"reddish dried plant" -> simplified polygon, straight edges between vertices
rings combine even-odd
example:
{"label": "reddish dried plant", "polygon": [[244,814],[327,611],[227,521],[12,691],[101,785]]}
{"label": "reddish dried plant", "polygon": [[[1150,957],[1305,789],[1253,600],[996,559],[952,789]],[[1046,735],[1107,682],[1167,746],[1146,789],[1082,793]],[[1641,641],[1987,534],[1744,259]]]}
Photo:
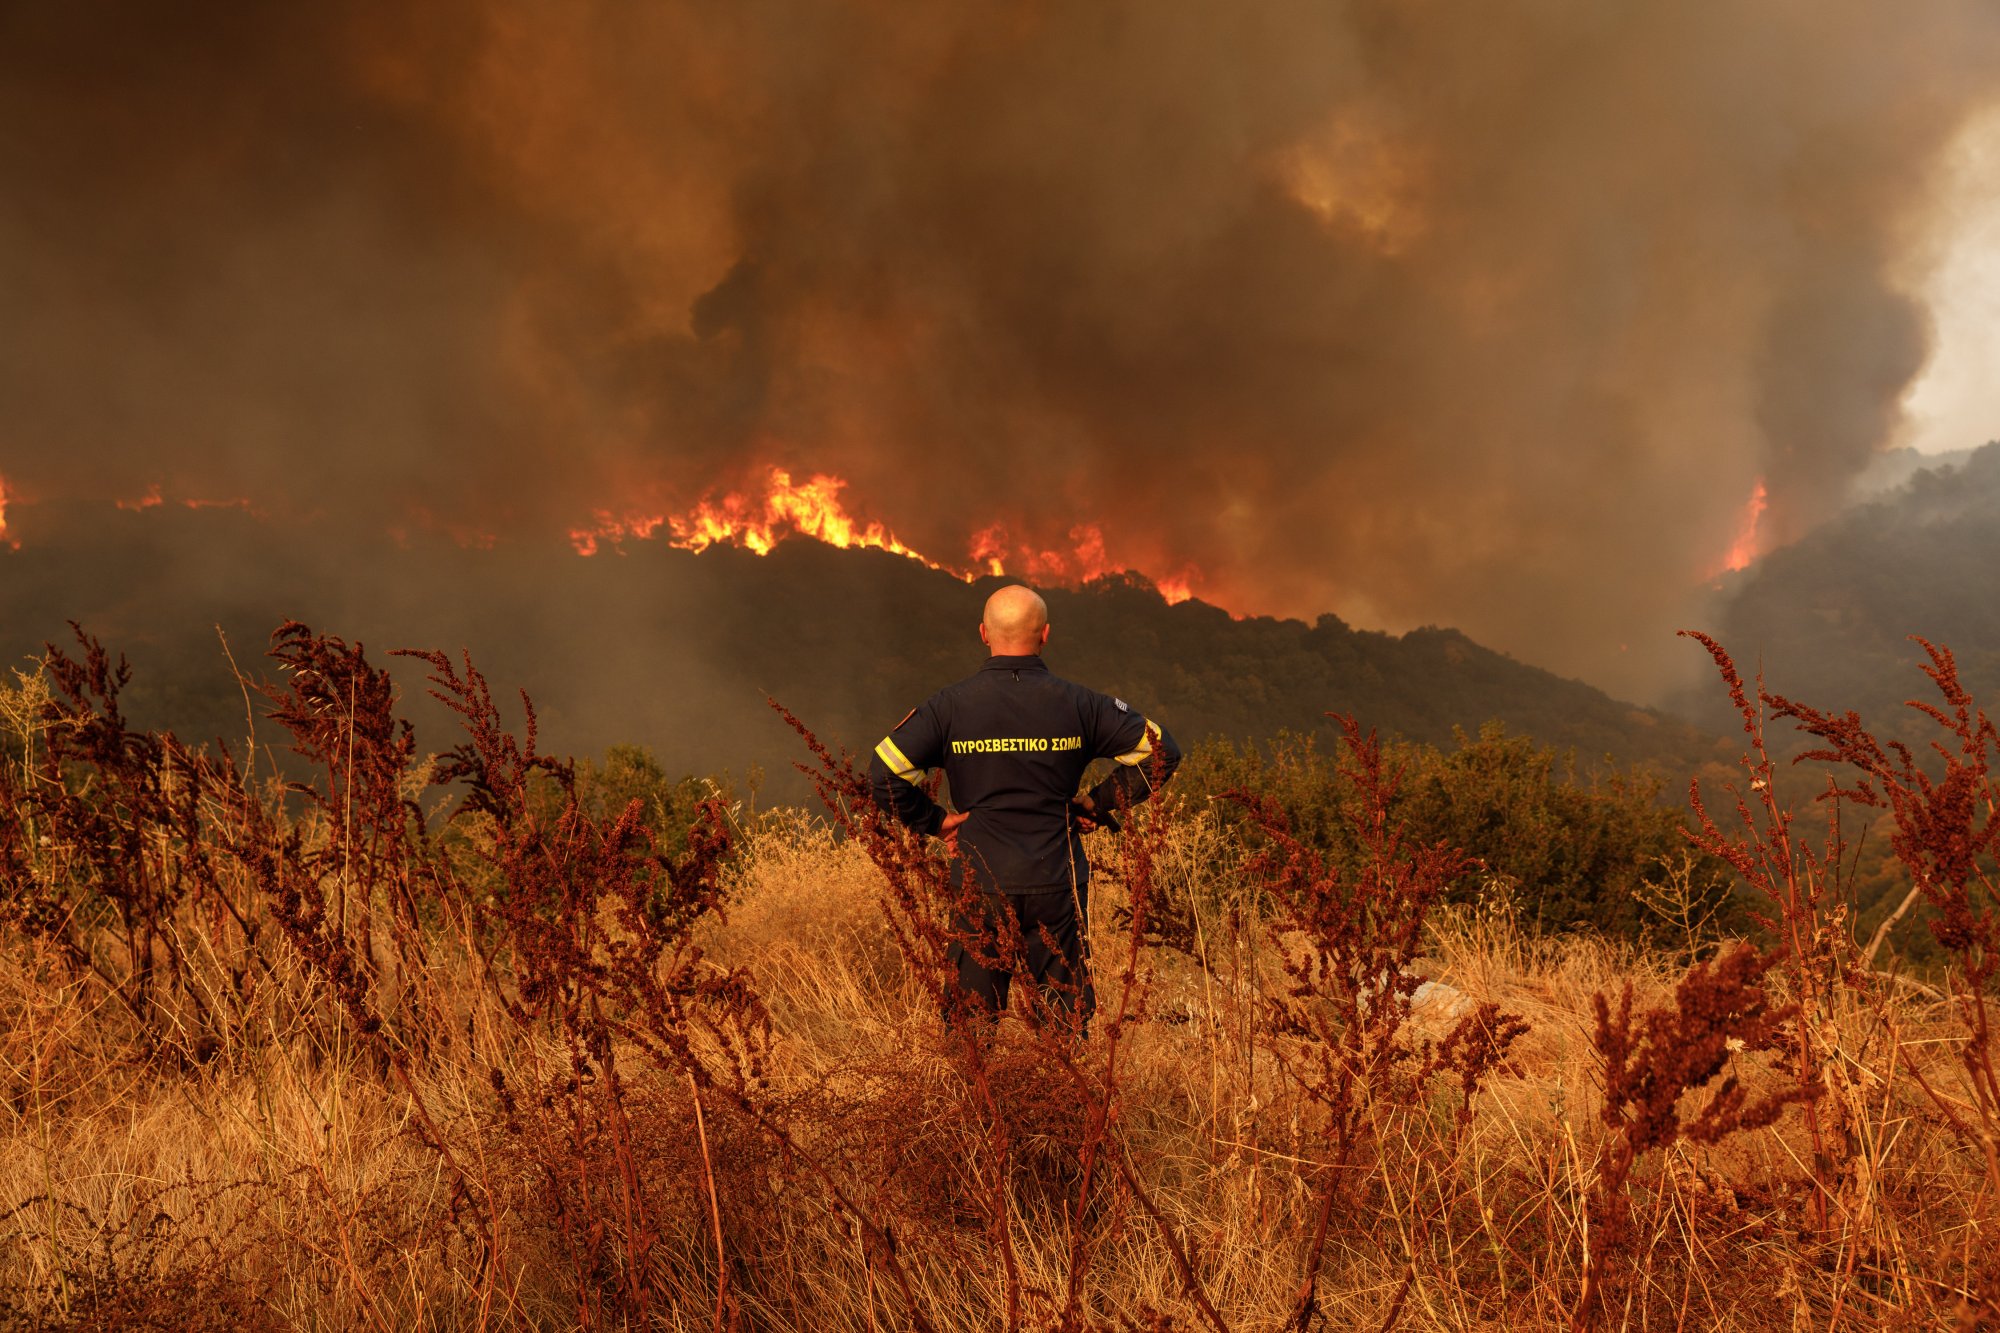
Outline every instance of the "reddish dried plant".
{"label": "reddish dried plant", "polygon": [[[403,792],[415,751],[410,725],[395,715],[395,687],[388,672],[371,667],[362,648],[290,620],[273,634],[270,653],[285,681],[256,687],[273,706],[269,716],[289,733],[291,751],[311,764],[311,778],[284,783],[284,792],[301,800],[310,817],[302,818],[254,790],[225,749],[201,757],[200,769],[217,847],[247,872],[271,918],[311,974],[332,991],[354,1032],[376,1047],[378,1062],[385,1066],[450,1034],[439,1010],[385,1012],[378,984],[387,942],[377,941],[373,923],[378,904],[392,911],[394,957],[405,975],[421,975],[429,962],[416,895],[429,876],[430,849],[423,815]],[[422,992],[404,989],[403,1005],[416,1003]],[[245,930],[254,930],[257,917],[246,911]]]}
{"label": "reddish dried plant", "polygon": [[1754,699],[1728,653],[1711,636],[1683,630],[1710,652],[1741,721],[1748,745],[1739,762],[1748,780],[1747,790],[1732,788],[1734,826],[1726,831],[1704,801],[1699,779],[1690,782],[1690,804],[1697,820],[1691,841],[1731,865],[1752,897],[1754,919],[1784,943],[1783,968],[1797,998],[1787,1049],[1812,1148],[1815,1188],[1810,1206],[1816,1227],[1828,1226],[1828,1199],[1839,1197],[1860,1153],[1843,1097],[1821,1099],[1828,1081],[1847,1077],[1836,1056],[1827,1049],[1827,1034],[1838,1030],[1842,995],[1862,983],[1863,960],[1855,946],[1846,906],[1835,891],[1845,846],[1840,823],[1840,790],[1829,782],[1825,829],[1816,844],[1796,831],[1794,812],[1779,798],[1778,769],[1766,746],[1765,719],[1787,705],[1757,680]]}
{"label": "reddish dried plant", "polygon": [[2000,847],[2000,790],[1996,790],[1995,763],[2000,734],[1960,680],[1954,656],[1948,649],[1914,637],[1929,658],[1922,670],[1936,688],[1941,703],[1912,700],[1907,705],[1935,725],[1939,734],[1923,752],[1897,741],[1878,742],[1853,710],[1835,715],[1774,694],[1766,697],[1774,716],[1787,718],[1819,744],[1800,758],[1841,765],[1847,778],[1833,788],[1841,798],[1864,807],[1889,811],[1892,821],[1891,848],[1915,881],[1910,893],[1877,931],[1868,951],[1869,959],[1889,929],[1919,896],[1934,910],[1929,930],[1953,960],[1952,990],[1970,1038],[1958,1048],[1971,1104],[1937,1090],[1912,1070],[1941,1113],[1966,1139],[1978,1144],[1986,1161],[1990,1199],[2000,1192],[2000,1082],[1992,1057],[1993,1019],[1989,988],[2000,962],[2000,878],[1996,878],[1995,856]]}
{"label": "reddish dried plant", "polygon": [[[424,653],[433,695],[460,716],[468,738],[439,760],[432,782],[465,788],[461,816],[481,819],[477,856],[492,872],[492,893],[469,892],[453,875],[442,876],[462,908],[487,928],[498,928],[509,948],[515,986],[506,1009],[524,1024],[547,1019],[574,1042],[577,1059],[603,1059],[614,1037],[626,1038],[705,1081],[722,1077],[739,1088],[761,1077],[769,1021],[744,971],[709,965],[693,934],[702,920],[722,914],[721,868],[732,842],[720,800],[704,801],[679,859],[661,851],[636,799],[614,814],[596,817],[578,797],[573,766],[538,753],[533,705],[523,696],[525,728],[518,739],[503,725],[484,677],[467,661],[462,672],[442,653]],[[714,1044],[697,1051],[697,1032]]]}
{"label": "reddish dried plant", "polygon": [[1247,811],[1265,844],[1246,867],[1246,876],[1277,910],[1266,926],[1290,983],[1266,999],[1266,1040],[1308,1097],[1322,1108],[1327,1154],[1318,1174],[1316,1207],[1291,1326],[1307,1329],[1318,1307],[1317,1286],[1330,1223],[1351,1165],[1380,1105],[1419,1106],[1434,1078],[1456,1076],[1462,1095],[1459,1124],[1469,1121],[1471,1101],[1485,1078],[1503,1063],[1510,1044],[1527,1030],[1526,1023],[1487,1004],[1467,1016],[1439,1047],[1425,1049],[1407,1027],[1427,918],[1450,884],[1473,862],[1462,851],[1443,844],[1413,845],[1390,814],[1402,771],[1386,761],[1379,740],[1350,717],[1339,716],[1344,745],[1339,771],[1356,792],[1358,869],[1349,875],[1293,835],[1276,803],[1250,791],[1225,793]]}
{"label": "reddish dried plant", "polygon": [[[1600,1117],[1609,1134],[1599,1152],[1587,1212],[1589,1230],[1583,1282],[1573,1327],[1592,1327],[1612,1299],[1634,1242],[1628,1186],[1634,1166],[1645,1152],[1670,1146],[1682,1138],[1709,1145],[1734,1132],[1762,1128],[1775,1122],[1787,1105],[1804,1099],[1808,1092],[1793,1084],[1768,1095],[1752,1096],[1734,1072],[1725,1073],[1734,1052],[1764,1050],[1798,1013],[1799,1005],[1773,1006],[1759,982],[1780,957],[1745,943],[1718,960],[1692,967],[1677,987],[1673,1004],[1633,1014],[1633,988],[1627,981],[1615,1010],[1601,991],[1591,997],[1595,1022],[1593,1041],[1604,1084]],[[1694,1115],[1683,1120],[1680,1107],[1684,1095],[1707,1088],[1722,1075]]]}
{"label": "reddish dried plant", "polygon": [[[1123,938],[1115,1001],[1102,1027],[1102,1058],[1084,1062],[1073,1044],[1060,1040],[1051,1044],[1051,1053],[1088,1109],[1079,1154],[1079,1183],[1070,1216],[1071,1245],[1065,1303],[1057,1327],[1066,1331],[1087,1327],[1082,1312],[1083,1283],[1096,1252],[1087,1223],[1095,1167],[1100,1159],[1108,1160],[1120,1191],[1118,1203],[1129,1197],[1146,1213],[1170,1259],[1184,1293],[1208,1325],[1219,1332],[1226,1327],[1196,1273],[1187,1248],[1143,1182],[1126,1147],[1112,1139],[1124,1096],[1118,1059],[1130,1027],[1147,1019],[1149,992],[1141,966],[1144,950],[1165,929],[1180,935],[1184,926],[1161,887],[1161,864],[1171,840],[1178,804],[1169,796],[1156,799],[1139,811],[1120,809],[1123,828],[1117,839],[1116,872],[1127,899],[1118,916]],[[1159,790],[1167,780],[1157,755],[1148,790]]]}
{"label": "reddish dried plant", "polygon": [[290,748],[320,772],[314,781],[289,784],[321,812],[328,836],[312,857],[317,865],[337,879],[336,930],[346,936],[350,901],[358,909],[352,926],[357,954],[365,964],[373,960],[371,907],[376,896],[385,896],[404,932],[399,942],[407,949],[420,947],[415,935],[416,909],[409,877],[423,857],[424,816],[404,795],[403,782],[416,757],[412,725],[396,715],[396,690],[389,672],[370,667],[361,644],[349,645],[336,636],[317,634],[297,621],[287,621],[273,636],[269,655],[283,674],[284,687],[266,686],[262,691],[274,706],[270,716],[290,733]]}
{"label": "reddish dried plant", "polygon": [[[435,653],[410,653],[427,664],[432,695],[459,716],[466,738],[439,762],[432,781],[465,791],[459,817],[478,821],[477,856],[489,873],[469,888],[457,873],[441,871],[436,882],[476,937],[502,943],[511,976],[488,969],[502,1007],[527,1037],[544,1031],[560,1039],[568,1063],[530,1090],[533,1104],[562,1126],[564,1152],[534,1155],[558,1232],[571,1259],[577,1318],[585,1327],[645,1321],[654,1298],[652,1252],[662,1234],[621,1057],[631,1052],[748,1105],[764,1079],[770,1020],[745,971],[709,965],[694,937],[696,926],[722,909],[721,866],[731,842],[720,802],[705,802],[679,860],[660,852],[637,799],[614,815],[594,816],[578,795],[573,767],[537,752],[534,708],[523,694],[524,730],[518,739],[503,723],[486,680],[472,664]],[[521,1102],[496,1068],[495,1091],[512,1107],[506,1123],[522,1127]]]}
{"label": "reddish dried plant", "polygon": [[[132,672],[122,657],[114,664],[100,642],[74,625],[80,657],[48,644],[43,665],[52,690],[38,723],[42,741],[11,796],[15,811],[0,830],[9,845],[3,857],[10,877],[6,911],[16,926],[54,943],[77,974],[94,976],[132,1016],[143,1043],[170,1058],[203,1060],[213,1053],[228,1022],[212,989],[192,984],[193,966],[173,917],[182,904],[212,886],[203,819],[201,761],[170,734],[133,729],[124,717],[119,697]],[[236,910],[224,897],[208,905]]]}

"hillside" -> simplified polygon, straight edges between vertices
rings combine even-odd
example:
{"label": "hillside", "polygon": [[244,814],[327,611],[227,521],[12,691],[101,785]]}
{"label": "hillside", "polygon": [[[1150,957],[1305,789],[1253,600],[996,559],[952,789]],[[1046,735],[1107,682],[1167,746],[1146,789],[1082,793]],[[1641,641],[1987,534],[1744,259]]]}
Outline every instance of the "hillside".
{"label": "hillside", "polygon": [[[1927,723],[1902,704],[1913,697],[1936,700],[1919,671],[1924,652],[1909,637],[1917,634],[1953,650],[1964,682],[1982,700],[2000,693],[2000,601],[1993,596],[1994,571],[2000,568],[2000,445],[1989,444],[1956,464],[1917,472],[1905,484],[1877,500],[1857,506],[1755,565],[1721,615],[1719,637],[1749,673],[1761,661],[1770,689],[1820,708],[1856,709],[1870,726],[1910,740],[1928,740]],[[1682,712],[1713,727],[1725,726],[1726,699],[1712,688],[1687,695]]]}
{"label": "hillside", "polygon": [[[799,747],[764,701],[778,699],[832,741],[863,749],[910,706],[982,660],[974,625],[991,580],[971,587],[900,557],[792,540],[765,557],[725,548],[697,555],[646,542],[588,559],[523,543],[481,550],[440,541],[365,552],[231,511],[128,513],[52,526],[49,537],[0,554],[0,652],[18,663],[77,622],[134,661],[133,717],[201,739],[244,734],[244,702],[216,639],[222,629],[239,664],[255,675],[268,634],[288,616],[366,644],[378,661],[393,647],[467,649],[505,696],[522,687],[533,696],[549,746],[587,754],[617,743],[645,743],[677,771],[765,769],[782,784]],[[1441,744],[1491,718],[1593,760],[1656,764],[1674,776],[1714,756],[1713,743],[1682,723],[1502,656],[1449,629],[1424,628],[1399,636],[1351,628],[1330,614],[1315,622],[1232,617],[1198,601],[1170,607],[1144,582],[1111,578],[1077,591],[1052,591],[1052,668],[1128,698],[1189,742],[1323,729],[1326,711],[1348,711],[1384,733]],[[437,746],[439,716],[413,699],[422,745]],[[415,673],[398,668],[405,696],[418,696]]]}

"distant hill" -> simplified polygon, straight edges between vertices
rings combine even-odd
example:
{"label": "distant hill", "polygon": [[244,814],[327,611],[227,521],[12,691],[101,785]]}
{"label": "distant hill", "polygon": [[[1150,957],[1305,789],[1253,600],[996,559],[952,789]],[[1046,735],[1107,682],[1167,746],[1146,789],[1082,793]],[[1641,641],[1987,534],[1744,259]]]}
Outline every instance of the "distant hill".
{"label": "distant hill", "polygon": [[[585,560],[564,548],[464,549],[448,541],[363,551],[311,530],[283,530],[239,512],[97,514],[91,522],[46,523],[42,538],[0,555],[0,652],[19,662],[75,619],[136,664],[130,714],[198,739],[244,735],[244,704],[216,640],[219,626],[246,672],[262,674],[267,635],[288,615],[365,644],[379,661],[394,647],[469,649],[500,695],[524,687],[535,697],[546,749],[590,755],[616,743],[645,743],[675,771],[768,770],[775,794],[797,792],[787,775],[801,748],[763,701],[776,697],[831,741],[863,752],[908,708],[984,659],[974,626],[992,579],[971,587],[900,557],[788,540],[767,557],[723,548],[695,555],[647,542]],[[1188,741],[1327,730],[1326,711],[1347,711],[1386,733],[1439,744],[1490,719],[1593,759],[1652,764],[1676,779],[1726,747],[1681,722],[1512,660],[1448,629],[1428,628],[1397,636],[1351,628],[1330,614],[1313,623],[1265,618],[1239,620],[1197,601],[1169,607],[1143,580],[1116,578],[1049,595],[1055,629],[1047,659],[1058,672],[1124,696]],[[422,699],[421,675],[406,662],[396,669],[426,749],[454,743],[446,718]]]}
{"label": "distant hill", "polygon": [[[1912,697],[1935,702],[1935,692],[1919,671],[1924,653],[1908,636],[1919,635],[1953,650],[1964,682],[1990,707],[2000,703],[2000,476],[2000,444],[1988,444],[1954,464],[1923,470],[1877,500],[1859,505],[1754,565],[1721,615],[1719,637],[1749,676],[1762,664],[1770,689],[1821,709],[1858,711],[1878,734],[1928,741],[1936,728],[1901,705]],[[1712,686],[1681,701],[1680,712],[1710,726],[1724,726],[1727,700]]]}
{"label": "distant hill", "polygon": [[[1057,672],[1120,694],[1189,742],[1211,737],[1260,738],[1282,731],[1331,733],[1327,712],[1350,712],[1367,726],[1410,739],[1449,745],[1455,727],[1473,730],[1490,718],[1593,759],[1652,763],[1677,774],[1717,754],[1716,742],[1664,714],[1615,701],[1588,685],[1521,664],[1448,629],[1424,628],[1399,636],[1352,629],[1330,614],[1313,624],[1262,617],[1238,620],[1197,600],[1170,607],[1143,580],[1107,579],[1077,590],[1048,593],[1054,629],[1046,658]],[[759,599],[806,636],[825,671],[802,670],[753,632],[725,644],[727,659],[754,665],[759,678],[785,682],[781,695],[843,736],[868,743],[930,691],[977,668],[984,654],[974,635],[979,605],[997,579],[970,588],[906,563],[874,569],[839,552],[799,545],[759,562],[732,552],[726,582],[759,589]],[[824,592],[848,581],[856,597],[892,590],[899,616],[883,642],[871,646],[841,637],[837,606]]]}
{"label": "distant hill", "polygon": [[1937,453],[1925,453],[1909,447],[1901,447],[1878,454],[1854,479],[1849,488],[1850,500],[1858,503],[1884,498],[1906,485],[1917,473],[1964,465],[1976,450],[1966,449]]}

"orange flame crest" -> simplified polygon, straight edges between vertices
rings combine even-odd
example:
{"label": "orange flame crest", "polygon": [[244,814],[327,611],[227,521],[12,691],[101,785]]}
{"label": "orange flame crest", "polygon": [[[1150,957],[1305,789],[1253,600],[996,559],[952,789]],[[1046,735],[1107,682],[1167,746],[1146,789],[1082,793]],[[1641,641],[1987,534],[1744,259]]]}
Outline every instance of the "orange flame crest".
{"label": "orange flame crest", "polygon": [[838,497],[845,480],[819,473],[797,485],[787,470],[772,468],[768,488],[760,501],[732,491],[718,501],[704,500],[683,516],[632,514],[621,517],[600,509],[592,527],[573,529],[569,538],[580,555],[594,555],[606,540],[616,545],[627,539],[648,540],[665,527],[669,545],[696,553],[721,543],[746,548],[762,556],[791,534],[804,535],[843,549],[860,548],[881,549],[966,578],[964,574],[932,560],[899,541],[881,522],[861,523],[848,514]]}
{"label": "orange flame crest", "polygon": [[[974,533],[968,545],[968,563],[961,566],[939,561],[905,544],[883,522],[859,520],[849,513],[839,497],[847,481],[822,473],[796,484],[789,470],[773,467],[761,498],[730,491],[719,499],[704,499],[683,515],[596,511],[592,525],[570,530],[570,541],[579,555],[594,556],[608,541],[615,549],[626,540],[649,540],[664,531],[669,545],[696,553],[718,545],[730,545],[764,555],[789,536],[802,535],[842,549],[878,549],[908,558],[966,582],[1018,570],[1023,576],[1056,583],[1079,584],[1121,570],[1108,554],[1101,527],[1082,523],[1068,530],[1069,549],[1013,541],[1005,524],[995,523]],[[1154,584],[1170,605],[1190,599],[1199,571],[1188,565],[1175,575]]]}

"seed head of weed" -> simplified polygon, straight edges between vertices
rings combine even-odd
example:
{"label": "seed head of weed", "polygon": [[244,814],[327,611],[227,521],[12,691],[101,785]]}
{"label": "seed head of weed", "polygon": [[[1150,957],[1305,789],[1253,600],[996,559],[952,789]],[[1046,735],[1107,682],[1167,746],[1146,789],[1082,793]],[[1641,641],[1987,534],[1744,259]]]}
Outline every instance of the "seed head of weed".
{"label": "seed head of weed", "polygon": [[[1807,1099],[1808,1091],[1791,1082],[1771,1093],[1752,1096],[1735,1073],[1723,1074],[1734,1052],[1765,1050],[1798,1012],[1797,1005],[1773,1006],[1759,983],[1780,957],[1745,943],[1717,960],[1692,967],[1677,986],[1673,1004],[1633,1013],[1633,986],[1627,981],[1615,1009],[1602,991],[1593,994],[1594,1045],[1604,1083],[1600,1118],[1606,1129],[1588,1205],[1590,1246],[1580,1307],[1583,1319],[1593,1318],[1635,1246],[1628,1193],[1630,1173],[1643,1154],[1670,1146],[1682,1138],[1710,1145],[1730,1134],[1774,1124],[1787,1105]],[[1679,1107],[1685,1094],[1706,1089],[1708,1094],[1693,1117],[1683,1119]]]}

